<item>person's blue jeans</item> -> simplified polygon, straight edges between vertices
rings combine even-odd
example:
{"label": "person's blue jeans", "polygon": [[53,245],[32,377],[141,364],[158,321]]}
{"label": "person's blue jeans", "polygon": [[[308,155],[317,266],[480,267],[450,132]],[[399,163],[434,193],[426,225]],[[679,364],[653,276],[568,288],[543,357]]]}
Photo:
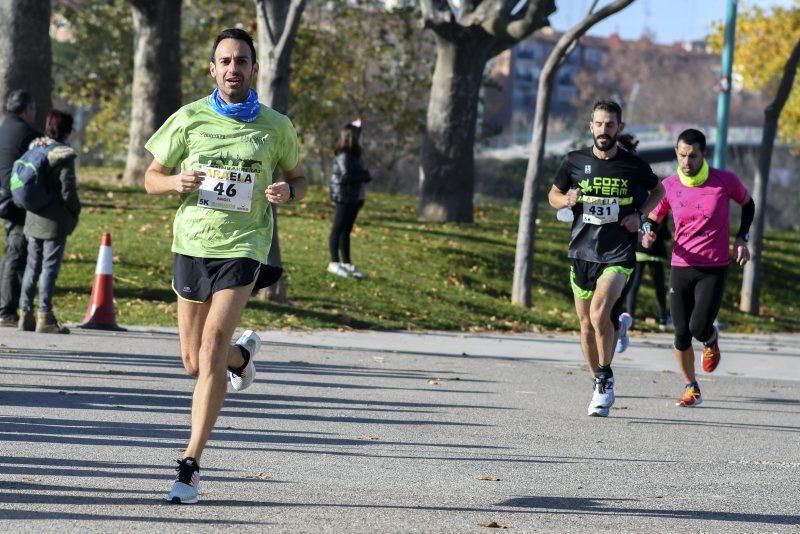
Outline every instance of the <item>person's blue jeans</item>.
{"label": "person's blue jeans", "polygon": [[39,312],[52,312],[52,301],[55,290],[56,281],[61,267],[65,249],[66,239],[54,240],[44,240],[28,237],[27,247],[28,251],[27,262],[23,278],[20,299],[20,308],[24,311],[32,310],[36,288],[37,278],[39,289]]}
{"label": "person's blue jeans", "polygon": [[23,232],[23,225],[5,221],[5,232],[4,255],[0,267],[0,315],[6,316],[15,315],[19,305],[21,282],[26,265],[26,252],[27,242]]}

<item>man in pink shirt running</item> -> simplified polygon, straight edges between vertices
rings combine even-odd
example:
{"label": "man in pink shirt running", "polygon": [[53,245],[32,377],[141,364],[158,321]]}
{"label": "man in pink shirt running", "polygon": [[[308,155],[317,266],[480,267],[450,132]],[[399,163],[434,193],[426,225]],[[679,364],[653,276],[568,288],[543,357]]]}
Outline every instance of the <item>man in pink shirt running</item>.
{"label": "man in pink shirt running", "polygon": [[714,323],[721,305],[726,275],[730,261],[729,244],[729,201],[733,200],[742,206],[741,224],[734,243],[734,258],[739,265],[743,265],[751,258],[747,246],[748,232],[754,216],[754,202],[737,176],[730,172],[709,167],[705,159],[706,141],[704,134],[696,129],[687,129],[679,135],[675,149],[678,162],[677,173],[662,181],[667,193],[648,217],[649,229],[644,224],[642,244],[647,249],[654,241],[658,224],[672,211],[675,229],[670,278],[671,311],[675,330],[674,349],[686,384],[683,394],[675,405],[687,407],[699,405],[702,401],[700,389],[696,379],[692,336],[702,343],[702,367],[705,372],[712,373],[720,361],[717,330]]}

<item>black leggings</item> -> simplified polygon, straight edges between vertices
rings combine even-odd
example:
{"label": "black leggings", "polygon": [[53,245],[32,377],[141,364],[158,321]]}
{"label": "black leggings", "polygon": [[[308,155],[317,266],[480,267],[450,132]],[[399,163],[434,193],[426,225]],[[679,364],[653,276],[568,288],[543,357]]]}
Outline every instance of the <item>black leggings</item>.
{"label": "black leggings", "polygon": [[329,249],[332,262],[339,262],[341,252],[341,262],[351,264],[350,247],[350,235],[360,208],[362,204],[336,203],[336,208],[333,221],[333,224],[329,238]]}
{"label": "black leggings", "polygon": [[708,341],[713,334],[714,328],[713,324],[719,311],[722,301],[727,271],[727,267],[673,267],[670,276],[671,310],[675,332],[675,348],[681,351],[687,350],[691,346],[692,336],[702,342]]}
{"label": "black leggings", "polygon": [[633,275],[626,286],[623,294],[625,298],[625,307],[627,312],[635,318],[636,301],[646,265],[650,266],[653,278],[657,304],[658,308],[658,319],[660,324],[665,324],[667,319],[666,302],[665,277],[663,261],[645,261],[637,262]]}

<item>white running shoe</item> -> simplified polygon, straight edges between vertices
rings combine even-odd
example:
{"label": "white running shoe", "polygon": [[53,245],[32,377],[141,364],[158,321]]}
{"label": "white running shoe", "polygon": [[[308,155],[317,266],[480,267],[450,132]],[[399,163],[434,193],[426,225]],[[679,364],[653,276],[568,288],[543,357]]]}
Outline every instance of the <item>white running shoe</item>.
{"label": "white running shoe", "polygon": [[351,277],[358,279],[364,278],[364,274],[356,268],[353,264],[346,263],[341,264]]}
{"label": "white running shoe", "polygon": [[199,466],[193,458],[186,458],[178,461],[177,477],[173,484],[172,489],[164,499],[175,504],[193,504],[198,502],[198,495],[200,487],[200,481]]}
{"label": "white running shoe", "polygon": [[593,396],[588,408],[588,416],[605,417],[609,415],[610,408],[613,404],[615,400],[614,389],[614,378],[610,377],[605,379],[595,378]]}
{"label": "white running shoe", "polygon": [[344,266],[343,264],[336,262],[330,262],[327,267],[328,272],[338,276],[347,277],[351,275]]}
{"label": "white running shoe", "polygon": [[619,332],[619,337],[616,344],[616,353],[621,353],[625,351],[629,344],[629,337],[627,332],[632,323],[632,316],[626,312],[619,316],[620,329]]}
{"label": "white running shoe", "polygon": [[258,335],[253,330],[246,330],[237,341],[235,345],[244,347],[250,353],[250,358],[245,367],[239,374],[228,368],[230,382],[235,391],[241,391],[247,388],[253,383],[255,375],[255,369],[253,361],[261,345],[261,341]]}

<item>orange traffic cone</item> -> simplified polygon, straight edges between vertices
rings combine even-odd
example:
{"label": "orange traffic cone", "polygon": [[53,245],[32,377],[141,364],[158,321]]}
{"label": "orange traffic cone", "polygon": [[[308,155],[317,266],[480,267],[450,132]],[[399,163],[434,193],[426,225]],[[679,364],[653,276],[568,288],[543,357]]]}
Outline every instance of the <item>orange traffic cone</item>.
{"label": "orange traffic cone", "polygon": [[125,331],[126,329],[119,327],[116,323],[113,296],[112,251],[110,233],[104,233],[98,255],[90,302],[81,328],[106,330]]}

